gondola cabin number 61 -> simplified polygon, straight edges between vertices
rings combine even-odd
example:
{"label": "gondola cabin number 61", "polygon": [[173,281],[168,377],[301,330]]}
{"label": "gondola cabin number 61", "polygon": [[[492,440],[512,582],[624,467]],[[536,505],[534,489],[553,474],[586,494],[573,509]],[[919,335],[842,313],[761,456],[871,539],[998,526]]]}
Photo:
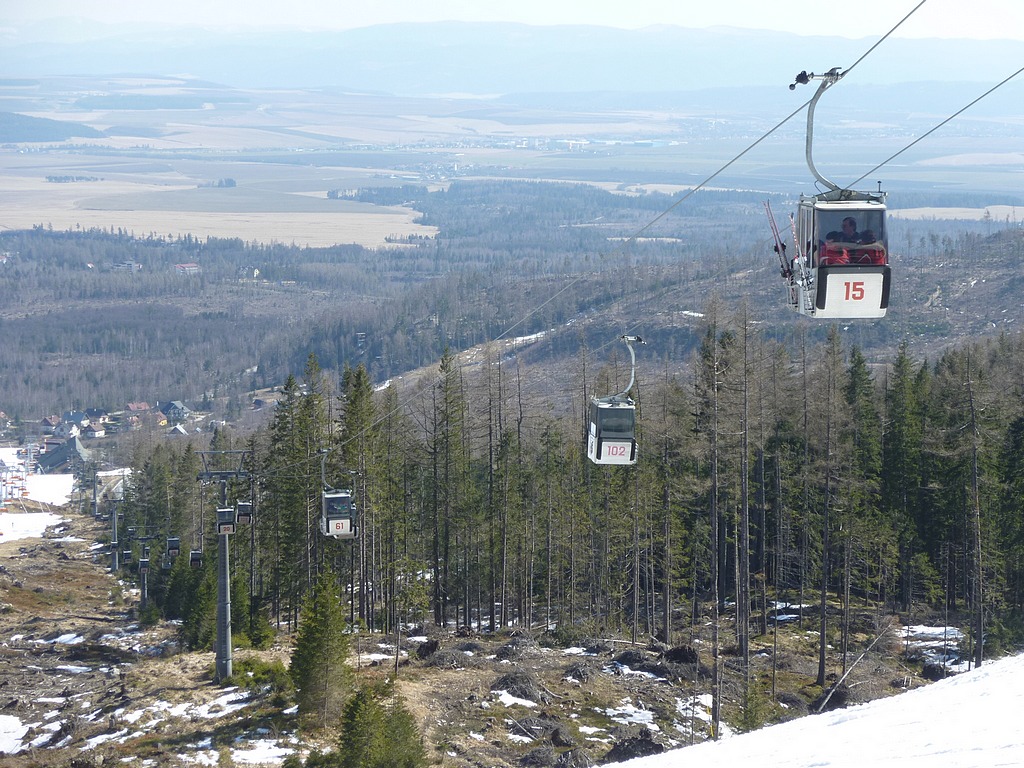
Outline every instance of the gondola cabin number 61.
{"label": "gondola cabin number 61", "polygon": [[321,533],[326,536],[338,539],[353,539],[357,536],[356,524],[356,506],[353,500],[351,490],[328,490],[323,493],[320,525]]}

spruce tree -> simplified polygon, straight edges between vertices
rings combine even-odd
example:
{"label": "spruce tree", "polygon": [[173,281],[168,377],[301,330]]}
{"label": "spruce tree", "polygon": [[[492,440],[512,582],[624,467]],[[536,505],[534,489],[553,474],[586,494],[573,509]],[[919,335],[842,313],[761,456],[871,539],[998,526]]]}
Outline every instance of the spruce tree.
{"label": "spruce tree", "polygon": [[193,596],[187,606],[181,629],[185,646],[191,650],[212,650],[216,632],[217,591],[216,564],[208,557],[195,579]]}
{"label": "spruce tree", "polygon": [[336,449],[331,456],[341,460],[328,465],[328,485],[334,487],[352,487],[358,514],[356,522],[357,538],[350,546],[343,547],[327,545],[326,552],[334,556],[339,564],[346,563],[352,568],[350,574],[341,569],[343,579],[355,585],[358,604],[357,617],[372,626],[376,626],[376,606],[367,602],[376,598],[381,590],[377,586],[377,575],[374,568],[378,530],[376,524],[376,484],[383,481],[376,471],[375,455],[378,437],[372,383],[364,365],[360,363],[354,370],[346,365],[343,372]]}
{"label": "spruce tree", "polygon": [[357,691],[346,705],[341,721],[341,737],[338,750],[340,768],[367,768],[372,764],[377,764],[383,756],[387,745],[382,743],[384,735],[385,712],[380,700],[380,693],[372,687],[368,686]]}
{"label": "spruce tree", "polygon": [[390,683],[377,686],[366,686],[355,693],[346,706],[341,723],[341,734],[337,754],[337,765],[341,768],[420,768],[429,764],[422,738],[414,718],[395,694]]}
{"label": "spruce tree", "polygon": [[[915,551],[920,545],[915,524],[919,517],[921,493],[925,483],[922,468],[924,429],[922,399],[926,396],[920,373],[915,373],[905,342],[900,347],[888,378],[885,396],[885,414],[881,470],[881,497],[883,510],[887,523],[898,535],[899,559],[904,566],[911,562]],[[900,606],[907,609],[911,602],[910,568],[904,567],[898,594]]]}
{"label": "spruce tree", "polygon": [[350,691],[353,673],[347,662],[349,651],[349,636],[346,630],[344,611],[336,593],[337,585],[333,572],[327,567],[321,574],[312,593],[307,599],[302,613],[296,645],[291,656],[290,674],[297,689],[297,700],[300,718],[311,727],[325,727],[334,723],[341,714]]}
{"label": "spruce tree", "polygon": [[380,768],[421,768],[429,764],[423,738],[413,715],[404,705],[400,699],[394,698],[387,713],[383,738],[388,747],[384,761],[377,764]]}

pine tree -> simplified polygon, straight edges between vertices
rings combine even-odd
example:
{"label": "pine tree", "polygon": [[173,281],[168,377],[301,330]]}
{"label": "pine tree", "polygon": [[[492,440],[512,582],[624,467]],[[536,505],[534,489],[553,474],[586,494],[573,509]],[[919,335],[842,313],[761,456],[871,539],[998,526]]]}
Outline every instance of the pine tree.
{"label": "pine tree", "polygon": [[[267,431],[268,446],[261,468],[264,482],[257,527],[258,547],[269,559],[268,588],[272,595],[272,607],[276,625],[280,624],[284,613],[291,624],[297,597],[305,515],[304,483],[300,473],[305,467],[301,459],[299,441],[296,437],[296,421],[300,396],[298,383],[294,376],[289,376],[285,384],[272,421]],[[302,514],[302,520],[296,520],[297,514]]]}
{"label": "pine tree", "polygon": [[[844,401],[850,416],[840,436],[844,456],[850,456],[849,464],[841,474],[842,494],[846,501],[839,516],[838,534],[842,548],[842,599],[843,611],[841,655],[846,673],[850,634],[851,594],[860,564],[871,562],[873,553],[887,551],[891,540],[879,511],[879,496],[881,465],[881,423],[875,386],[860,348],[854,347],[851,351],[843,389]],[[858,583],[859,591],[867,591],[869,585]]]}
{"label": "pine tree", "polygon": [[380,686],[366,686],[357,691],[346,705],[340,726],[341,734],[337,755],[339,768],[419,768],[428,765],[427,757],[417,725],[411,714],[394,694],[392,686],[385,684]]}
{"label": "pine tree", "polygon": [[[916,524],[923,484],[922,461],[924,430],[923,419],[921,373],[915,375],[905,342],[900,347],[888,379],[885,396],[886,417],[883,438],[881,481],[881,499],[883,511],[888,524],[897,533],[900,561],[909,564],[919,543],[916,536]],[[908,578],[901,578],[898,596],[903,607],[909,607],[911,600],[911,583]],[[903,570],[909,577],[910,568]]]}
{"label": "pine tree", "polygon": [[724,573],[726,535],[723,523],[721,473],[723,426],[723,406],[725,386],[735,362],[735,336],[731,331],[719,329],[717,302],[712,301],[705,313],[708,319],[708,326],[699,350],[696,366],[696,432],[704,443],[708,476],[709,557],[712,612],[711,626],[712,640],[712,730],[714,739],[720,738],[722,669],[719,618],[725,606]]}
{"label": "pine tree", "polygon": [[188,554],[175,558],[170,571],[165,594],[164,607],[165,617],[169,619],[184,619],[188,612],[188,607],[194,603],[196,592],[200,578],[200,572],[190,566]]}
{"label": "pine tree", "polygon": [[[341,461],[328,468],[328,485],[332,487],[353,487],[355,504],[358,510],[357,537],[351,544],[351,556],[348,560],[353,572],[345,576],[355,586],[358,597],[358,618],[372,626],[376,625],[375,606],[366,602],[378,596],[375,560],[377,537],[374,485],[383,480],[377,476],[375,454],[377,446],[376,410],[373,400],[373,386],[364,365],[360,364],[356,369],[345,367],[342,377],[341,412],[337,437],[339,450],[335,452]],[[332,550],[340,557],[338,548],[328,546],[328,553]]]}
{"label": "pine tree", "polygon": [[310,356],[304,380],[309,393],[304,395],[294,377],[289,375],[268,433],[269,447],[261,463],[260,471],[265,478],[257,523],[257,542],[260,549],[269,554],[274,615],[279,624],[282,612],[287,611],[289,623],[295,618],[302,600],[314,581],[320,537],[319,530],[321,449],[325,448],[329,421],[326,411],[325,385],[315,358]]}
{"label": "pine tree", "polygon": [[839,437],[844,431],[848,416],[840,394],[842,375],[842,346],[837,327],[832,325],[816,372],[815,397],[811,405],[815,417],[813,421],[820,430],[815,445],[819,459],[818,467],[821,474],[818,484],[821,514],[821,561],[819,589],[819,604],[818,673],[816,685],[825,687],[828,643],[827,622],[827,607],[832,565],[833,507],[837,506],[840,490],[838,479],[842,466],[849,463],[839,456],[840,444]]}
{"label": "pine tree", "polygon": [[179,537],[182,551],[186,553],[185,561],[187,566],[187,552],[192,549],[201,549],[202,537],[203,533],[200,529],[201,511],[201,497],[196,492],[197,479],[201,466],[200,458],[190,443],[178,458],[174,471],[173,485],[170,496],[170,515],[168,535]]}
{"label": "pine tree", "polygon": [[216,565],[211,558],[206,558],[196,578],[193,596],[187,606],[181,629],[186,647],[193,650],[212,650],[216,634],[217,588]]}
{"label": "pine tree", "polygon": [[1005,572],[1008,606],[1019,615],[1024,604],[1024,572],[1021,565],[1024,561],[1024,416],[1019,415],[1009,423],[1004,440],[1000,463],[1001,499],[998,518],[998,530],[1006,563]]}
{"label": "pine tree", "polygon": [[343,608],[336,594],[337,584],[333,572],[325,567],[304,606],[296,644],[291,657],[290,674],[297,690],[297,700],[300,718],[309,726],[324,728],[336,722],[343,710],[351,688],[352,672],[347,660],[349,653],[349,641]]}
{"label": "pine tree", "polygon": [[433,609],[435,623],[442,627],[447,625],[453,590],[455,554],[452,550],[454,537],[460,526],[460,513],[469,502],[467,490],[464,485],[466,460],[464,436],[466,413],[465,393],[454,355],[446,348],[439,365],[439,378],[432,391],[433,410],[428,417],[427,429],[431,479],[431,498],[429,502],[432,532]]}
{"label": "pine tree", "polygon": [[402,624],[409,619],[403,612],[402,592],[406,587],[402,563],[416,562],[410,573],[421,574],[427,571],[425,552],[422,548],[423,537],[416,534],[422,530],[414,501],[414,459],[416,443],[408,419],[401,413],[395,387],[388,386],[381,394],[379,409],[382,413],[378,427],[377,459],[371,467],[367,481],[375,519],[373,523],[375,550],[379,555],[373,579],[381,586],[381,597],[384,602],[384,632],[401,632]]}
{"label": "pine tree", "polygon": [[430,764],[419,728],[412,714],[399,699],[395,698],[388,709],[385,725],[384,739],[388,747],[385,760],[377,764],[377,768],[422,768]]}

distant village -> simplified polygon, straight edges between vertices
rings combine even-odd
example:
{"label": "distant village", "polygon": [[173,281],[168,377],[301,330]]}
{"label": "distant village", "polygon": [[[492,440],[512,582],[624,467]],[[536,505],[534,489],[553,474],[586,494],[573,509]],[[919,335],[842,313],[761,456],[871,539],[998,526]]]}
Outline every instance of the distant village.
{"label": "distant village", "polygon": [[[211,420],[204,424],[208,415],[191,409],[180,401],[174,400],[152,405],[145,402],[130,402],[124,411],[110,412],[97,408],[67,411],[60,415],[45,416],[37,425],[38,429],[31,431],[38,437],[26,437],[18,454],[31,473],[65,473],[94,460],[92,443],[108,436],[142,429],[161,430],[169,437],[183,436],[212,429],[225,422]],[[9,437],[15,426],[4,412],[0,410],[0,437]],[[267,403],[257,397],[251,406],[257,410]],[[11,470],[0,461],[0,475]]]}
{"label": "distant village", "polygon": [[[172,439],[212,432],[229,423],[215,414],[214,402],[207,396],[198,401],[199,410],[191,408],[180,400],[149,402],[129,402],[121,411],[107,411],[101,408],[65,411],[60,415],[48,415],[39,420],[15,420],[0,409],[0,447],[17,447],[17,466],[12,466],[13,451],[6,462],[0,457],[0,504],[7,498],[15,498],[22,489],[25,475],[77,473],[85,467],[96,467],[104,462],[97,445],[105,438],[140,431]],[[280,396],[278,386],[252,392],[248,405],[249,416],[243,416],[241,420],[257,424],[275,407]]]}

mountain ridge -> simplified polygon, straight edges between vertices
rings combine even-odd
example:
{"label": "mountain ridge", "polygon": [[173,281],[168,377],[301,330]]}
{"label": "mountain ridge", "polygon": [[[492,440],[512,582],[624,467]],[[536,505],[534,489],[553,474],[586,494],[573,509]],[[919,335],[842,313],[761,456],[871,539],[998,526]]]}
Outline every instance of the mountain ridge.
{"label": "mountain ridge", "polygon": [[[180,26],[121,26],[68,28],[38,24],[9,29],[5,68],[9,77],[132,71],[144,60],[152,72],[192,74],[242,87],[350,86],[404,95],[447,93],[504,93],[520,91],[685,90],[710,86],[788,84],[800,69],[822,70],[860,60],[871,38],[805,37],[790,33],[722,27],[701,29],[659,24],[632,30],[586,25],[539,27],[509,22],[445,22],[384,24],[339,31],[216,29]],[[878,84],[927,80],[990,81],[1002,75],[1005,62],[1024,59],[1024,42],[890,38],[858,67],[858,79]]]}

